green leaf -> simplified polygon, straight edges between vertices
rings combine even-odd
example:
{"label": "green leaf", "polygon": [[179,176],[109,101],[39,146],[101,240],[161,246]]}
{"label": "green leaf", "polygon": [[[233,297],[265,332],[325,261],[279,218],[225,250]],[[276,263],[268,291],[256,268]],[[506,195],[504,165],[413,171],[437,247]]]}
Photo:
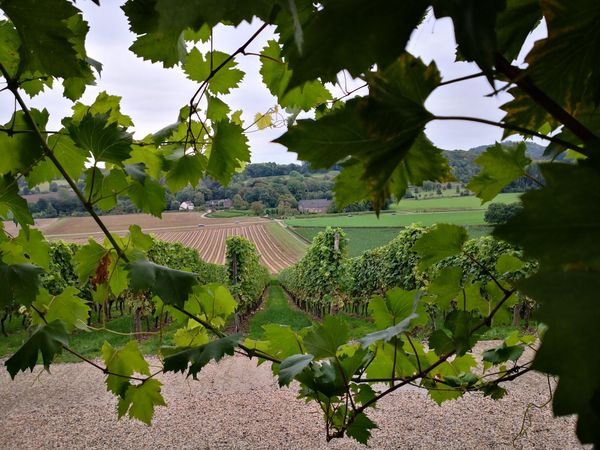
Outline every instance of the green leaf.
{"label": "green leaf", "polygon": [[134,204],[143,211],[151,214],[156,217],[160,218],[166,207],[166,193],[164,188],[156,181],[146,176],[143,183],[135,182],[131,184],[126,193]]}
{"label": "green leaf", "polygon": [[118,412],[119,418],[128,413],[129,417],[133,419],[137,419],[150,426],[154,415],[154,410],[156,406],[167,406],[161,393],[161,384],[158,380],[150,379],[138,385],[129,385],[125,394],[124,398],[119,399],[118,408]]}
{"label": "green leaf", "polygon": [[324,320],[322,324],[315,324],[309,333],[305,336],[303,340],[306,351],[314,355],[315,360],[329,357],[335,357],[339,346],[347,342],[349,338],[349,331],[347,323],[340,318],[332,316],[327,316]]}
{"label": "green leaf", "polygon": [[[43,149],[38,137],[33,131],[32,127],[23,111],[16,111],[10,121],[1,128],[24,132],[10,136],[8,133],[0,133],[0,174],[12,174],[21,173],[26,174],[32,169],[34,165],[43,155]],[[31,114],[39,130],[45,130],[49,115],[47,110],[40,111],[32,109]]]}
{"label": "green leaf", "polygon": [[579,268],[584,271],[586,267],[600,269],[600,240],[596,238],[600,232],[600,180],[598,169],[587,163],[571,164],[553,164],[540,164],[540,168],[546,184],[544,188],[525,193],[521,198],[523,209],[518,215],[494,230],[494,236],[510,242],[523,249],[523,258],[536,260],[545,266],[552,267]]}
{"label": "green leaf", "polygon": [[217,327],[222,327],[227,323],[227,319],[233,314],[239,302],[237,302],[226,287],[217,283],[213,283],[201,286],[193,286],[192,294],[185,304],[185,309],[191,313],[199,316]]}
{"label": "green leaf", "polygon": [[88,244],[79,248],[73,257],[72,260],[75,266],[75,270],[78,276],[80,283],[84,283],[95,273],[100,262],[104,256],[108,254],[109,250],[100,245],[94,239],[88,238]]}
{"label": "green leaf", "polygon": [[34,222],[25,199],[18,195],[18,183],[14,178],[6,174],[5,176],[0,178],[0,215],[4,218],[13,220],[27,230]]}
{"label": "green leaf", "polygon": [[207,100],[207,110],[206,114],[209,119],[214,123],[227,118],[227,114],[229,114],[230,110],[229,106],[223,101],[217,97],[206,94]]}
{"label": "green leaf", "polygon": [[38,360],[38,354],[41,352],[43,364],[47,371],[51,363],[55,356],[62,351],[62,347],[68,345],[68,337],[64,325],[61,321],[56,320],[37,329],[33,334],[5,363],[6,367],[13,380],[19,371],[25,371],[28,367],[32,372]]}
{"label": "green leaf", "polygon": [[495,267],[498,272],[502,274],[507,273],[512,273],[517,272],[523,268],[525,264],[522,260],[513,255],[505,253],[500,256],[497,261]]}
{"label": "green leaf", "polygon": [[4,262],[8,264],[21,264],[26,263],[34,264],[48,270],[50,265],[50,248],[49,244],[45,239],[42,233],[36,229],[31,229],[27,231],[22,228],[16,238],[0,243],[0,253]]}
{"label": "green leaf", "polygon": [[192,290],[193,286],[197,284],[196,274],[173,269],[155,264],[146,260],[138,260],[128,264],[127,268],[131,282],[131,288],[135,290],[151,290],[154,294],[159,296],[166,304],[173,305],[183,308],[185,302],[188,298]]}
{"label": "green leaf", "polygon": [[496,29],[495,29],[497,14],[505,8],[507,0],[435,0],[434,5],[434,11],[436,18],[451,17],[454,24],[455,36],[461,56],[467,60],[476,62],[491,81],[493,75],[492,68],[494,64],[494,52],[496,48]]}
{"label": "green leaf", "polygon": [[474,332],[475,328],[479,326],[482,320],[481,318],[477,317],[470,312],[460,310],[456,310],[449,313],[442,329],[438,329],[431,334],[429,340],[429,347],[435,350],[435,353],[439,356],[455,351],[458,356],[462,356],[466,353],[475,345],[482,333],[486,330],[487,326],[481,326]]}
{"label": "green leaf", "polygon": [[225,63],[230,55],[219,51],[208,52],[206,58],[194,47],[187,56],[183,65],[183,70],[191,80],[201,83],[208,79],[212,69],[219,67],[224,63],[223,67],[217,72],[213,76],[208,82],[208,90],[214,94],[228,94],[232,88],[236,88],[244,76],[244,72],[236,68],[237,63],[232,59]]}
{"label": "green leaf", "polygon": [[425,324],[428,320],[423,305],[417,301],[417,309],[415,309],[415,300],[418,296],[418,290],[407,291],[397,287],[386,291],[385,298],[381,297],[375,297],[370,300],[368,307],[369,314],[371,315],[378,329],[385,329],[398,323],[413,313],[418,313],[419,320],[416,318],[411,321],[411,325]]}
{"label": "green leaf", "polygon": [[262,56],[261,61],[262,65],[260,71],[263,81],[271,93],[277,97],[279,105],[283,108],[298,108],[306,111],[331,99],[331,93],[318,81],[308,81],[289,90],[287,89],[289,81],[292,76],[292,72],[288,67],[287,63],[283,62],[281,57],[279,44],[275,41],[271,39],[261,53]]}
{"label": "green leaf", "polygon": [[409,1],[401,8],[381,0],[365,2],[360,0],[332,0],[327,2],[302,25],[304,40],[301,51],[295,44],[291,36],[286,44],[285,55],[293,72],[287,89],[298,86],[305,82],[320,78],[324,81],[335,82],[337,73],[344,69],[348,70],[354,78],[366,72],[375,64],[384,69],[403,53],[406,44],[413,30],[423,18],[428,4],[422,1]]}
{"label": "green leaf", "polygon": [[190,155],[185,155],[177,160],[171,170],[167,173],[166,180],[167,185],[172,192],[178,192],[189,184],[195,187],[203,176],[206,165],[206,160],[203,155],[195,154]]}
{"label": "green leaf", "polygon": [[281,360],[285,359],[292,355],[296,354],[303,351],[301,344],[301,337],[288,325],[283,325],[272,323],[263,325],[262,327],[264,331],[263,338],[268,344],[267,353]]}
{"label": "green leaf", "polygon": [[474,161],[482,167],[480,172],[470,180],[466,187],[477,195],[484,203],[493,199],[499,194],[504,187],[521,177],[526,173],[526,167],[532,162],[529,158],[525,156],[526,146],[523,141],[517,145],[505,147],[498,143],[490,147]]}
{"label": "green leaf", "polygon": [[[415,168],[415,182],[420,183],[423,177],[443,177],[449,172],[437,150],[422,135],[425,126],[432,116],[423,106],[426,99],[439,83],[439,74],[434,64],[426,66],[420,60],[408,55],[404,55],[384,70],[371,73],[367,76],[369,87],[369,96],[350,100],[344,106],[316,120],[301,120],[275,141],[288,147],[290,151],[298,153],[300,159],[310,162],[314,168],[328,168],[339,162],[352,158],[354,177],[361,172],[359,187],[370,194],[378,209],[381,205],[381,198],[386,198],[392,193],[402,193],[406,188],[409,169]],[[345,189],[337,188],[338,192],[349,190],[349,182]],[[363,169],[359,171],[356,166],[359,162]],[[431,162],[419,162],[429,157]],[[412,150],[411,158],[406,159]]]}
{"label": "green leaf", "polygon": [[178,349],[164,357],[164,372],[184,372],[188,370],[187,376],[192,376],[195,380],[197,377],[197,373],[212,360],[217,362],[222,359],[225,355],[233,355],[235,348],[239,345],[240,334],[227,336],[198,347],[182,350]]}
{"label": "green leaf", "polygon": [[40,275],[44,272],[42,268],[29,264],[17,264],[7,265],[0,261],[0,286],[3,286],[0,290],[0,307],[9,307],[14,305],[15,303],[27,306],[31,304],[35,299],[41,285]]}
{"label": "green leaf", "polygon": [[[382,340],[386,342],[390,341],[394,337],[403,332],[410,330],[413,321],[419,318],[419,314],[415,313],[418,309],[421,295],[419,293],[414,296],[411,313],[396,324],[385,329],[371,333],[359,339],[359,342],[363,348],[365,348],[374,343]],[[405,302],[401,302],[401,309],[403,310],[406,306]]]}
{"label": "green leaf", "polygon": [[527,74],[535,85],[561,105],[571,110],[585,98],[592,99],[597,104],[600,100],[600,70],[596,63],[600,57],[600,35],[597,31],[597,25],[600,18],[600,5],[595,0],[574,0],[567,3],[556,0],[548,0],[540,3],[548,29],[548,37],[536,42],[533,48],[526,58],[528,65]]}
{"label": "green leaf", "polygon": [[[95,193],[92,197],[93,202],[100,208],[107,211],[113,209],[117,204],[117,197],[127,189],[129,184],[124,171],[118,168],[114,168],[105,176],[97,177],[95,184],[100,186],[99,192]],[[88,195],[87,190],[87,183],[86,186],[86,195]],[[99,198],[95,196],[99,194]]]}
{"label": "green leaf", "polygon": [[187,328],[181,328],[177,330],[173,336],[173,343],[178,347],[195,347],[207,344],[209,341],[209,337],[206,329],[200,326],[197,326],[191,329]]}
{"label": "green leaf", "polygon": [[130,117],[121,113],[120,106],[121,96],[109,95],[106,91],[102,91],[97,96],[93,103],[91,105],[87,105],[77,102],[73,107],[72,123],[79,124],[89,113],[93,116],[100,116],[107,115],[107,123],[115,123],[123,127],[129,127],[134,125]]}
{"label": "green leaf", "polygon": [[161,61],[165,67],[172,67],[185,57],[186,53],[184,36],[190,37],[188,29],[195,31],[200,30],[205,26],[212,27],[222,21],[229,22],[235,26],[245,20],[249,22],[255,16],[259,17],[265,21],[269,20],[274,5],[272,0],[255,0],[251,2],[240,2],[236,0],[130,0],[122,7],[129,20],[131,31],[139,36],[130,48],[134,53],[143,58],[155,62]]}
{"label": "green leaf", "polygon": [[[33,304],[37,310],[43,313],[46,322],[52,322],[56,320],[61,320],[67,332],[71,333],[75,328],[83,330],[87,329],[87,321],[89,317],[90,308],[85,300],[77,296],[81,291],[71,286],[67,286],[61,294],[52,297],[45,289]],[[38,323],[43,324],[42,319],[37,317],[37,312],[31,316]]]}
{"label": "green leaf", "polygon": [[442,310],[448,310],[451,305],[451,301],[457,298],[461,289],[461,285],[463,273],[462,269],[459,267],[447,267],[440,270],[427,289],[428,296],[435,296],[435,304]]}
{"label": "green leaf", "polygon": [[13,77],[16,75],[20,60],[19,51],[20,43],[20,39],[18,34],[12,23],[2,20],[0,23],[0,60],[8,74]]}
{"label": "green leaf", "polygon": [[34,0],[3,0],[2,9],[12,22],[17,30],[21,41],[21,46],[19,50],[22,67],[33,73],[37,71],[44,74],[62,78],[83,76],[86,67],[79,55],[75,45],[82,45],[86,34],[80,35],[73,31],[69,25],[69,19],[80,12],[68,0],[50,0],[42,2]]}
{"label": "green leaf", "polygon": [[88,112],[77,125],[71,124],[67,127],[71,138],[82,149],[89,152],[93,155],[95,161],[100,161],[120,164],[130,156],[132,140],[132,135],[128,133],[116,123],[108,121],[110,115],[106,114],[93,115]]}
{"label": "green leaf", "polygon": [[147,251],[153,246],[155,242],[152,236],[143,233],[139,225],[134,224],[129,227],[129,234],[130,240],[134,247],[143,251]]}
{"label": "green leaf", "polygon": [[119,349],[114,348],[109,342],[105,341],[102,347],[102,356],[108,371],[112,373],[106,377],[107,390],[123,398],[125,395],[129,386],[131,386],[127,377],[131,376],[135,373],[143,375],[150,375],[150,370],[147,362],[144,358],[138,346],[137,341],[130,341],[123,347]]}
{"label": "green leaf", "polygon": [[353,421],[349,427],[348,427],[346,432],[349,437],[351,437],[360,443],[366,445],[368,441],[371,436],[371,429],[377,429],[378,427],[375,423],[368,418],[363,411],[355,416]]}
{"label": "green leaf", "polygon": [[508,361],[512,361],[516,363],[524,351],[524,347],[520,345],[510,346],[506,346],[502,345],[502,346],[491,349],[486,350],[483,354],[483,361],[487,361],[493,364],[500,364]]}
{"label": "green leaf", "polygon": [[421,236],[413,246],[413,250],[420,256],[419,268],[424,269],[447,257],[455,255],[461,252],[462,248],[468,237],[466,229],[462,226],[446,224],[437,224]]}
{"label": "green leaf", "polygon": [[250,153],[246,136],[243,134],[243,130],[241,126],[225,119],[214,124],[214,136],[210,152],[207,170],[209,174],[225,185],[228,184],[235,171],[242,168],[246,162],[250,162]]}
{"label": "green leaf", "polygon": [[288,357],[282,361],[279,367],[279,387],[288,386],[295,377],[297,375],[303,371],[313,360],[314,356],[310,354],[297,354]]}
{"label": "green leaf", "polygon": [[539,0],[506,0],[506,9],[497,15],[496,24],[496,31],[497,49],[509,61],[516,59],[519,54],[525,40],[542,18],[542,13]]}

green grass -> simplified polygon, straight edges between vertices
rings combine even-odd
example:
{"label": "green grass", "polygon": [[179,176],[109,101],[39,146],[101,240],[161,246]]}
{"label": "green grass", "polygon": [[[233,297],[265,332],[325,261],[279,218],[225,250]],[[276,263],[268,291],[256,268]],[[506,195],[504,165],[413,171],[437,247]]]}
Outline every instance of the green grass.
{"label": "green grass", "polygon": [[236,217],[253,216],[255,212],[248,210],[218,210],[210,213],[205,216],[211,218],[231,218]]}
{"label": "green grass", "polygon": [[[404,199],[400,202],[392,206],[392,209],[400,211],[420,211],[443,210],[460,210],[487,209],[487,204],[481,206],[481,200],[474,196],[461,196],[457,197],[436,197],[428,199]],[[496,203],[513,203],[519,201],[521,193],[504,193],[499,195],[491,202]]]}
{"label": "green grass", "polygon": [[356,227],[354,228],[377,227],[401,227],[409,225],[413,223],[419,223],[425,226],[432,225],[438,223],[448,223],[460,225],[481,225],[485,223],[483,219],[484,215],[484,210],[468,210],[466,211],[455,211],[420,213],[414,213],[404,212],[381,214],[379,218],[373,213],[357,215],[335,215],[318,217],[292,218],[285,221],[288,225],[296,227],[318,227],[337,226],[345,228]]}
{"label": "green grass", "polygon": [[[348,253],[350,257],[358,256],[367,250],[385,245],[390,241],[396,237],[402,228],[372,228],[345,228],[344,230],[348,239]],[[310,241],[318,233],[325,230],[325,227],[295,227],[294,231]]]}
{"label": "green grass", "polygon": [[[106,331],[77,331],[69,337],[69,346],[88,358],[96,358],[101,356],[101,348],[106,340],[113,346],[122,346],[134,338],[132,336],[116,334]],[[21,319],[14,317],[6,326],[9,337],[0,336],[0,357],[11,355],[29,338],[28,332],[21,327]],[[126,315],[112,320],[106,324],[108,329],[119,333],[131,333],[134,329],[133,319],[131,315]],[[140,348],[144,354],[155,354],[160,346],[172,344],[169,339],[164,339],[161,344],[159,334],[144,338],[140,343]],[[79,362],[80,359],[64,351],[54,362]],[[173,323],[166,326],[165,335],[172,334],[180,325]],[[92,325],[98,328],[102,325]]]}
{"label": "green grass", "polygon": [[312,325],[312,321],[306,313],[294,308],[289,304],[286,296],[281,286],[274,280],[269,289],[268,299],[264,308],[256,313],[249,321],[249,337],[255,339],[260,339],[263,333],[262,325],[273,323],[291,326],[294,331]]}
{"label": "green grass", "polygon": [[302,241],[299,237],[293,234],[278,223],[274,222],[271,222],[266,225],[268,230],[271,235],[283,248],[288,249],[295,255],[300,258],[305,254],[308,246],[306,242]]}

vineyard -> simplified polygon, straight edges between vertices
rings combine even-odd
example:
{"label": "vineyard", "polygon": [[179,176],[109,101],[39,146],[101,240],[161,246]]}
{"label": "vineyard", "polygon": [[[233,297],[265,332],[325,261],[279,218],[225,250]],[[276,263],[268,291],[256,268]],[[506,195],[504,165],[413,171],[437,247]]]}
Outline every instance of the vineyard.
{"label": "vineyard", "polygon": [[[296,250],[287,247],[281,240],[274,237],[268,226],[271,222],[261,218],[249,217],[230,219],[209,219],[199,213],[165,213],[161,219],[142,214],[118,216],[105,216],[105,221],[112,233],[125,234],[130,223],[138,223],[146,233],[150,233],[158,239],[168,242],[178,242],[187,247],[196,249],[204,261],[217,264],[225,264],[225,242],[228,236],[242,236],[255,243],[261,258],[261,263],[267,267],[271,273],[277,273],[297,262],[302,255]],[[58,219],[37,219],[36,224],[37,228],[45,232],[48,239],[80,243],[84,243],[91,237],[97,240],[103,240],[105,236],[97,230],[97,226],[87,217],[70,217]],[[17,229],[13,222],[5,222],[5,229],[9,232],[17,234]]]}

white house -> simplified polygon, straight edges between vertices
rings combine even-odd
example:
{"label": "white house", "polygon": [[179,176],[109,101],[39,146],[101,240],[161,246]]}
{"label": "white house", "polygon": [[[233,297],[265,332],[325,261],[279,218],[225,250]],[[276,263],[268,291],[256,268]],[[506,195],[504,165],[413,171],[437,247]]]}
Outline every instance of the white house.
{"label": "white house", "polygon": [[193,211],[195,206],[194,206],[193,202],[189,201],[185,201],[180,204],[179,209],[181,211]]}

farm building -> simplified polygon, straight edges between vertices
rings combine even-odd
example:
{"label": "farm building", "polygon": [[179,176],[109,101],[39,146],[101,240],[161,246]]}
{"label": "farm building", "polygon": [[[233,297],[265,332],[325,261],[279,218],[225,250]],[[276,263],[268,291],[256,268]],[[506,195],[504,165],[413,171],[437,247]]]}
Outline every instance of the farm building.
{"label": "farm building", "polygon": [[332,202],[331,200],[323,199],[315,199],[313,200],[302,200],[298,202],[298,209],[300,213],[326,213]]}
{"label": "farm building", "polygon": [[211,208],[218,209],[228,209],[232,208],[233,204],[232,200],[230,199],[220,199],[218,200],[211,200],[207,202],[207,206]]}
{"label": "farm building", "polygon": [[193,211],[195,206],[194,207],[194,203],[190,201],[185,201],[180,204],[179,209],[181,211]]}

